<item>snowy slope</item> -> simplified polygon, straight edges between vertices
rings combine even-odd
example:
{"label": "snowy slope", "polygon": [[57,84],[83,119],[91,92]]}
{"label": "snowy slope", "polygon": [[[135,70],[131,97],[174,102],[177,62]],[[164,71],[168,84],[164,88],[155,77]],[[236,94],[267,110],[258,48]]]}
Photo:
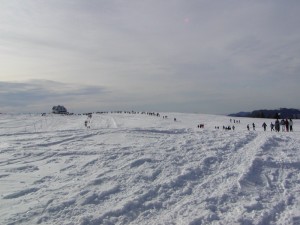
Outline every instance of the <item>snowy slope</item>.
{"label": "snowy slope", "polygon": [[[193,225],[208,224],[300,224],[300,139],[299,135],[300,125],[299,121],[294,121],[294,133],[276,133],[268,131],[264,132],[261,126],[264,121],[269,125],[272,120],[240,118],[241,124],[230,123],[229,117],[222,116],[174,113],[162,113],[160,117],[138,114],[110,114],[93,114],[89,129],[85,129],[84,122],[88,117],[83,115],[64,116],[54,115],[0,115],[0,224],[77,224],[86,225],[109,224],[185,224]],[[254,122],[257,126],[256,131],[247,131],[246,125]],[[222,130],[222,126],[235,125],[235,130],[228,131]],[[204,129],[196,128],[199,123],[205,123]],[[169,119],[162,119],[165,114]]]}

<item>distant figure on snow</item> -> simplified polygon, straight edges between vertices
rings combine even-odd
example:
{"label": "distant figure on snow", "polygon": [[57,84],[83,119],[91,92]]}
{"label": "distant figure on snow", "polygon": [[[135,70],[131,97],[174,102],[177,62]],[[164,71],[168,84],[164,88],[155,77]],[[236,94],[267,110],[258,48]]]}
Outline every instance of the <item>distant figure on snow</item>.
{"label": "distant figure on snow", "polygon": [[292,119],[290,119],[289,124],[290,128],[290,132],[294,131],[293,130],[293,123]]}
{"label": "distant figure on snow", "polygon": [[264,129],[265,132],[266,130],[267,124],[264,122],[262,125],[262,126]]}
{"label": "distant figure on snow", "polygon": [[255,124],[253,122],[252,127],[253,125],[253,129],[255,132]]}
{"label": "distant figure on snow", "polygon": [[271,122],[270,127],[272,132],[273,130],[274,132],[274,124]]}
{"label": "distant figure on snow", "polygon": [[250,128],[249,124],[248,123],[247,128],[249,132]]}
{"label": "distant figure on snow", "polygon": [[282,128],[283,133],[285,130],[285,122],[283,118],[280,123],[280,124]]}
{"label": "distant figure on snow", "polygon": [[278,119],[276,119],[275,124],[275,131],[278,132],[280,131],[280,123]]}
{"label": "distant figure on snow", "polygon": [[198,124],[198,126],[196,127],[200,128],[204,128],[204,124]]}
{"label": "distant figure on snow", "polygon": [[289,132],[289,122],[287,118],[285,121],[286,131]]}

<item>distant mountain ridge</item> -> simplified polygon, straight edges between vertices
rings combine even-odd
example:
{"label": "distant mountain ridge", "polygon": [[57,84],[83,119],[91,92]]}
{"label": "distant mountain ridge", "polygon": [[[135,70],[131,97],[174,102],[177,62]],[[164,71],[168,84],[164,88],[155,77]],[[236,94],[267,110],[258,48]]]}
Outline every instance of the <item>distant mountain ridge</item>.
{"label": "distant mountain ridge", "polygon": [[255,110],[251,112],[242,112],[230,114],[227,116],[238,117],[243,117],[262,118],[287,118],[300,119],[300,111],[299,109],[289,108],[279,108],[281,109],[269,110],[263,109],[259,110]]}

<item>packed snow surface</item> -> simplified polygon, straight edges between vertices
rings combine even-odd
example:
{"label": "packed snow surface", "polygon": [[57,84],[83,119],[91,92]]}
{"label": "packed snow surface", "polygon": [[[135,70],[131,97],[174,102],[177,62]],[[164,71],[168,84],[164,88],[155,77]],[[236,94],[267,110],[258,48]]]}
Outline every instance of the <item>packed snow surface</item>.
{"label": "packed snow surface", "polygon": [[[262,119],[237,118],[241,123],[230,122],[230,117],[195,114],[161,113],[160,117],[141,114],[107,113],[109,114],[94,114],[88,123],[90,130],[83,123],[88,119],[86,115],[61,116],[57,115],[0,115],[0,224],[27,224],[92,225],[105,224],[109,225],[124,224],[185,224],[189,225],[210,224],[300,224],[300,127],[300,121],[294,121],[294,132],[270,132],[270,123],[275,120]],[[222,126],[235,126],[235,130],[223,130]],[[262,127],[263,121],[269,125],[265,133]],[[256,123],[256,132],[252,128],[252,123]],[[199,123],[204,124],[204,128],[197,128]],[[250,124],[251,130],[247,131],[246,124]]]}

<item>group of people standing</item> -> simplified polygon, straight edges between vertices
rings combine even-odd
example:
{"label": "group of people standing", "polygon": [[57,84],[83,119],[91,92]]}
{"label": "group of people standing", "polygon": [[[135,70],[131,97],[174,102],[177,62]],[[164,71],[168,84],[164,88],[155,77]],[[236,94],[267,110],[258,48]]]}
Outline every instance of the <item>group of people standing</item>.
{"label": "group of people standing", "polygon": [[[271,122],[270,126],[271,130],[272,131],[281,132],[279,131],[288,132],[292,132],[293,130],[293,123],[292,119],[282,119],[280,122],[279,119],[276,119],[275,123]],[[265,132],[267,128],[267,124],[264,122],[262,125],[262,126],[264,129]],[[252,124],[253,130],[255,130],[255,125],[254,123]],[[250,127],[248,123],[247,128],[249,131],[250,129]]]}
{"label": "group of people standing", "polygon": [[[288,131],[292,132],[293,130],[293,123],[292,119],[284,119],[286,120],[282,119],[280,122],[279,119],[276,119],[275,124],[271,123],[271,131],[273,131],[280,132],[280,128],[281,126],[281,131],[286,132],[290,132]],[[275,131],[274,129],[275,127]]]}

